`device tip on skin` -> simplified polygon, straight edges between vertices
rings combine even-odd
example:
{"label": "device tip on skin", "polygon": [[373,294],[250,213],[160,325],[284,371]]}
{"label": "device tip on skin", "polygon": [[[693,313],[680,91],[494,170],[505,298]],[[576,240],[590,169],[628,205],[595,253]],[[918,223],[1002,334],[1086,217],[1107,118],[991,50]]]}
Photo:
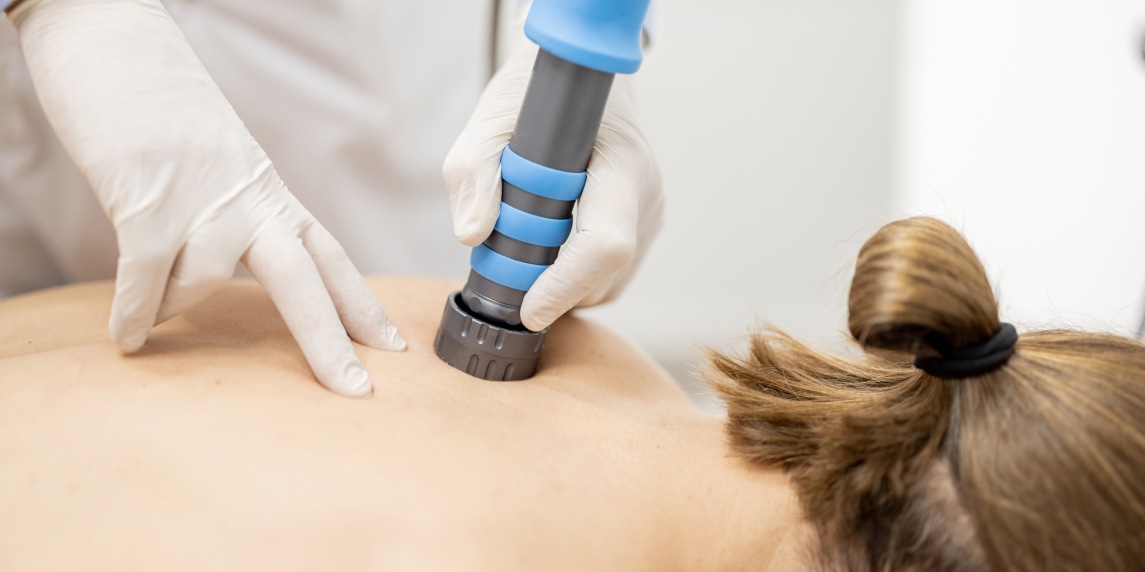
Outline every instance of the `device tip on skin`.
{"label": "device tip on skin", "polygon": [[530,378],[535,373],[548,329],[534,332],[518,324],[514,325],[485,317],[471,310],[463,298],[463,292],[453,292],[447,300],[442,319],[434,344],[436,355],[450,365],[472,376],[491,381],[516,381]]}

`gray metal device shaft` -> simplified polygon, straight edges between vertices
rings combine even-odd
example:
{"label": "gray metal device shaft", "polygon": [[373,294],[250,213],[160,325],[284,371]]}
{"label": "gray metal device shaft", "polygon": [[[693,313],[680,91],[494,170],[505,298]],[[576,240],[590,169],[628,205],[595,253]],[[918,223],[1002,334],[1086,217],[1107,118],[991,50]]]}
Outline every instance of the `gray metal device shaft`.
{"label": "gray metal device shaft", "polygon": [[523,157],[541,165],[566,172],[581,172],[586,169],[599,128],[613,80],[613,74],[586,68],[559,58],[543,50],[539,50],[530,82],[509,146]]}
{"label": "gray metal device shaft", "polygon": [[[513,153],[532,163],[567,173],[581,173],[586,170],[615,75],[574,64],[540,49],[509,146]],[[435,345],[438,356],[456,368],[481,378],[507,381],[528,378],[534,373],[547,330],[532,332],[521,324],[520,309],[526,291],[501,284],[495,276],[484,276],[473,269],[463,291],[450,297]],[[571,218],[575,201],[549,198],[503,181],[502,203],[520,211],[548,219]],[[516,239],[495,230],[482,245],[502,256],[527,264],[546,265],[555,260],[560,247],[539,245]],[[516,343],[495,345],[480,341],[470,332],[479,331],[489,332],[491,327],[506,339],[512,338]]]}

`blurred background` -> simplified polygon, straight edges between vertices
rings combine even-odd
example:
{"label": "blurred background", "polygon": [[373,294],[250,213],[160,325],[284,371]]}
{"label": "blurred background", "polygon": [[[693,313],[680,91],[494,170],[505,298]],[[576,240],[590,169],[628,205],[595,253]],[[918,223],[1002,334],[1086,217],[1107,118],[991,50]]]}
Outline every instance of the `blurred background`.
{"label": "blurred background", "polygon": [[937,215],[964,231],[985,262],[1002,304],[1002,318],[1025,328],[1049,326],[1100,328],[1135,335],[1145,315],[1145,239],[1139,222],[1145,212],[1145,3],[1107,0],[708,0],[656,0],[651,48],[637,77],[644,128],[663,169],[667,198],[666,226],[625,296],[615,304],[586,312],[624,332],[710,407],[715,404],[694,381],[704,347],[739,350],[755,324],[771,323],[807,340],[836,350],[845,347],[846,300],[852,264],[862,242],[882,224],[908,215]]}

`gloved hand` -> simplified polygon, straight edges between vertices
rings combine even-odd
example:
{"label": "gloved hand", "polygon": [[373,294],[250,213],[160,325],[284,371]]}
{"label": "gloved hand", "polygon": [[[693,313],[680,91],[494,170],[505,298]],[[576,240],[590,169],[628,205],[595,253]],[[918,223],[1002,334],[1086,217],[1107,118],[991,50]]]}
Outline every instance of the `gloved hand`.
{"label": "gloved hand", "polygon": [[[636,121],[630,76],[616,75],[587,171],[589,175],[577,208],[574,232],[561,250],[556,262],[543,272],[525,296],[520,313],[525,327],[538,332],[576,305],[589,306],[613,300],[627,284],[661,224],[663,206],[662,183],[658,167]],[[443,174],[450,196],[455,236],[465,245],[477,246],[491,234],[498,216],[501,197],[500,156],[514,129],[538,48],[523,36],[523,17],[518,22],[515,45],[510,56],[487,85],[470,120],[446,157]]]}
{"label": "gloved hand", "polygon": [[42,107],[66,149],[86,177],[115,228],[120,252],[109,328],[113,339],[125,353],[142,347],[152,326],[196,306],[230,277],[240,259],[270,295],[319,381],[334,392],[350,396],[370,396],[373,387],[347,336],[377,349],[401,350],[405,344],[341,246],[290,193],[267,157],[209,76],[158,0],[40,0],[28,0],[11,12]]}

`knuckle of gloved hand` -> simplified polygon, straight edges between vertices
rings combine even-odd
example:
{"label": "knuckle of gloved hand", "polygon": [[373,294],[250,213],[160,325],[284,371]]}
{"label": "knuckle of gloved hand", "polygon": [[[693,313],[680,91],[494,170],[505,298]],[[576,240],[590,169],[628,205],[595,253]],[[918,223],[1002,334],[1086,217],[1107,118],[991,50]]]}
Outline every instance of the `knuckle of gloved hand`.
{"label": "knuckle of gloved hand", "polygon": [[481,165],[480,157],[470,146],[465,144],[463,140],[459,140],[446,156],[443,165],[443,177],[450,190],[461,186],[470,178],[472,173],[480,169]]}
{"label": "knuckle of gloved hand", "polygon": [[328,264],[343,264],[350,263],[351,261],[343,248],[336,243],[325,243],[310,251],[313,257]]}
{"label": "knuckle of gloved hand", "polygon": [[233,276],[237,262],[237,259],[227,256],[221,256],[219,257],[212,257],[207,259],[200,273],[199,280],[206,283],[216,283],[223,282],[229,279]]}
{"label": "knuckle of gloved hand", "polygon": [[663,187],[663,175],[659,163],[649,149],[647,152],[647,158],[644,163],[645,167],[643,180],[646,188],[650,191],[659,194]]}
{"label": "knuckle of gloved hand", "polygon": [[629,233],[615,232],[609,232],[599,232],[592,234],[591,240],[593,255],[600,267],[612,270],[622,267],[629,262],[636,252],[636,243],[635,236]]}
{"label": "knuckle of gloved hand", "polygon": [[209,143],[200,138],[188,136],[188,131],[195,132],[184,124],[184,119],[162,129],[149,129],[147,125],[134,125],[130,128],[125,128],[125,136],[101,139],[99,146],[90,148],[90,152],[100,155],[100,160],[115,164],[139,166],[142,172],[148,165],[164,165],[176,157],[183,162],[197,161],[200,157],[225,156],[219,146],[226,144],[221,141],[213,140]]}
{"label": "knuckle of gloved hand", "polygon": [[666,205],[666,198],[662,190],[662,184],[657,173],[654,183],[649,185],[641,195],[639,207],[640,211],[640,217],[643,223],[654,224],[657,229],[663,218]]}
{"label": "knuckle of gloved hand", "polygon": [[350,261],[349,257],[342,245],[332,236],[323,229],[311,227],[304,230],[303,242],[307,250],[313,258],[329,263],[343,264]]}
{"label": "knuckle of gloved hand", "polygon": [[230,263],[222,258],[206,257],[198,257],[194,260],[185,260],[181,256],[173,265],[170,276],[181,283],[200,285],[220,283],[228,279],[233,275],[234,263]]}
{"label": "knuckle of gloved hand", "polygon": [[120,253],[120,260],[121,266],[133,269],[143,269],[154,265],[172,261],[178,252],[182,248],[183,242],[172,237],[154,237],[140,236],[136,233],[120,231],[117,242]]}

